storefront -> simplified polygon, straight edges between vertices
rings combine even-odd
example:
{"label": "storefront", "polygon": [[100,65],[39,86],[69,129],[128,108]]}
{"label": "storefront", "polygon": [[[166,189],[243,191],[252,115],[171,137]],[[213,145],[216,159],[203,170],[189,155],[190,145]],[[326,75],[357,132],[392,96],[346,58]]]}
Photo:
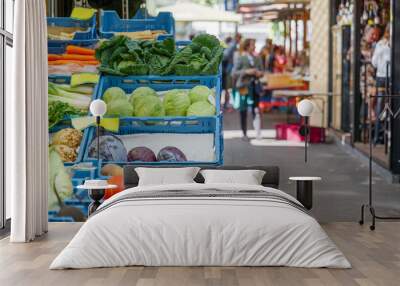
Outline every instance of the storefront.
{"label": "storefront", "polygon": [[[376,162],[389,170],[395,175],[400,173],[399,164],[399,155],[400,146],[397,140],[399,123],[397,111],[399,106],[396,98],[388,97],[396,93],[396,59],[394,54],[399,37],[396,33],[396,18],[392,17],[400,4],[395,1],[386,0],[380,1],[369,0],[359,1],[336,1],[331,1],[331,24],[331,43],[332,61],[330,65],[331,82],[331,89],[335,95],[332,99],[329,107],[331,115],[329,119],[330,126],[334,129],[349,136],[344,136],[351,145],[363,153],[369,153],[369,140],[373,142],[373,156]],[[381,46],[386,32],[390,45],[392,64],[389,60],[384,68],[381,61],[378,58],[377,46]],[[377,65],[380,61],[380,71],[377,71]],[[370,120],[372,129],[370,137]],[[380,94],[381,98],[375,97]]]}

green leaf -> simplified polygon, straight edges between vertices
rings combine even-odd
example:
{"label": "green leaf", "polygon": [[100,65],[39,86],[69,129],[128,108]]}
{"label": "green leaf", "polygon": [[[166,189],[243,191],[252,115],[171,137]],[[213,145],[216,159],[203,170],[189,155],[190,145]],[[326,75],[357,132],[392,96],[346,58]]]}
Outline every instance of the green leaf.
{"label": "green leaf", "polygon": [[219,67],[222,60],[223,55],[223,51],[224,49],[220,46],[212,50],[213,58],[209,62],[203,69],[201,73],[201,74],[205,75],[218,74],[219,70]]}
{"label": "green leaf", "polygon": [[174,71],[176,65],[179,64],[186,64],[186,65],[190,63],[190,58],[192,54],[192,50],[189,46],[184,48],[177,53],[163,73],[163,75],[165,75],[172,74]]}
{"label": "green leaf", "polygon": [[216,47],[220,46],[220,42],[217,37],[207,34],[201,34],[193,38],[192,42],[193,44],[197,44],[204,47],[204,46],[211,50],[215,47]]}
{"label": "green leaf", "polygon": [[121,59],[121,54],[128,52],[128,50],[125,46],[121,46],[121,47],[116,48],[112,53],[109,61],[111,62],[118,61],[116,60]]}
{"label": "green leaf", "polygon": [[127,75],[119,71],[109,67],[103,66],[101,66],[98,68],[100,72],[111,75],[121,76],[125,76]]}
{"label": "green leaf", "polygon": [[139,43],[138,41],[129,39],[125,42],[125,46],[128,48],[129,52],[134,52],[141,51],[142,49],[140,45],[140,41]]}
{"label": "green leaf", "polygon": [[118,65],[118,71],[120,71],[122,73],[130,75],[146,75],[148,72],[148,66],[145,64],[138,64],[132,61],[121,61]]}

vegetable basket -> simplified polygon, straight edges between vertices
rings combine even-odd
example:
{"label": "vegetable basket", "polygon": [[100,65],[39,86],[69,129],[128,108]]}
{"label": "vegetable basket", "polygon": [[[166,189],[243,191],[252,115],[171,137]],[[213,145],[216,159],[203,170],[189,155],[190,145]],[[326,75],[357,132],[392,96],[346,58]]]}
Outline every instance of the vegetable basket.
{"label": "vegetable basket", "polygon": [[[164,161],[150,162],[136,161],[132,162],[124,161],[110,161],[102,160],[101,165],[111,163],[121,165],[125,165],[129,164],[134,165],[179,165],[183,166],[190,165],[219,165],[223,164],[223,147],[222,124],[222,114],[214,117],[199,117],[149,118],[121,118],[119,132],[114,133],[106,132],[105,135],[112,135],[117,137],[124,145],[127,152],[133,147],[144,146],[150,148],[156,155],[161,148],[168,146],[178,147],[187,157],[187,161],[179,162]],[[96,159],[89,156],[90,143],[95,139],[96,131],[95,127],[90,127],[83,160],[86,161]]]}
{"label": "vegetable basket", "polygon": [[100,23],[99,34],[101,38],[110,38],[117,32],[136,32],[148,30],[162,30],[167,33],[163,35],[159,35],[157,39],[161,40],[162,39],[168,37],[175,37],[175,22],[171,12],[161,12],[155,17],[146,17],[141,12],[131,19],[121,19],[118,15],[116,11],[100,11]]}
{"label": "vegetable basket", "polygon": [[88,20],[78,20],[67,17],[47,17],[47,26],[68,27],[72,27],[87,28],[87,31],[79,31],[75,32],[73,40],[48,40],[48,47],[52,47],[65,48],[66,45],[71,44],[75,45],[88,46],[96,43],[98,38],[96,30],[96,13],[93,17]]}
{"label": "vegetable basket", "polygon": [[[221,80],[219,76],[129,76],[125,77],[113,76],[101,76],[100,81],[98,85],[96,99],[102,99],[103,93],[110,87],[119,87],[129,94],[137,88],[140,87],[149,87],[153,89],[157,92],[160,92],[175,89],[190,89],[198,85],[204,85],[215,91],[215,107],[218,115],[220,111]],[[162,117],[161,120],[166,117]]]}

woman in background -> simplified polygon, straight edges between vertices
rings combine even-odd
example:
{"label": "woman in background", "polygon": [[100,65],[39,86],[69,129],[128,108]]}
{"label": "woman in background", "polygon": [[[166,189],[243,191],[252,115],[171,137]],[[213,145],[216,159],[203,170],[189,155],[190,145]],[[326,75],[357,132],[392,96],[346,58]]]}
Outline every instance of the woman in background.
{"label": "woman in background", "polygon": [[268,68],[269,59],[273,49],[273,43],[271,39],[267,38],[265,42],[265,45],[261,48],[260,52],[260,56],[263,63],[264,69],[265,70],[269,69]]}
{"label": "woman in background", "polygon": [[229,91],[232,87],[232,77],[231,77],[235,54],[240,44],[241,38],[241,34],[237,33],[234,38],[228,37],[224,40],[227,47],[224,51],[222,63],[222,88],[224,91],[224,107],[223,105],[224,110],[231,111],[230,100],[230,93]]}
{"label": "woman in background", "polygon": [[278,46],[276,46],[276,49],[274,54],[273,71],[275,73],[282,73],[285,71],[287,62],[287,58],[282,47]]}
{"label": "woman in background", "polygon": [[255,39],[246,39],[243,43],[242,48],[242,52],[238,57],[234,64],[232,75],[235,80],[235,86],[240,95],[240,104],[239,108],[240,112],[240,123],[243,134],[243,140],[248,141],[247,132],[247,123],[248,99],[252,100],[252,113],[254,118],[256,113],[255,108],[258,108],[259,98],[261,91],[261,86],[258,79],[263,76],[263,65],[260,57],[255,56]]}

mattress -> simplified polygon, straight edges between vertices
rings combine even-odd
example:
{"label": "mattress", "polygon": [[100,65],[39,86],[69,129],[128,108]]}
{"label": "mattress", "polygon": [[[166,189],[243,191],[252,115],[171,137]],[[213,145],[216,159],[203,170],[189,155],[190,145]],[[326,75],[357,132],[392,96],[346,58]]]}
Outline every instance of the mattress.
{"label": "mattress", "polygon": [[330,239],[318,223],[295,198],[279,190],[261,186],[234,184],[194,184],[189,184],[137,187],[126,190],[106,200],[81,228],[73,239],[51,264],[50,269],[114,267],[139,265],[150,266],[274,266],[351,268],[350,264],[343,254]]}

